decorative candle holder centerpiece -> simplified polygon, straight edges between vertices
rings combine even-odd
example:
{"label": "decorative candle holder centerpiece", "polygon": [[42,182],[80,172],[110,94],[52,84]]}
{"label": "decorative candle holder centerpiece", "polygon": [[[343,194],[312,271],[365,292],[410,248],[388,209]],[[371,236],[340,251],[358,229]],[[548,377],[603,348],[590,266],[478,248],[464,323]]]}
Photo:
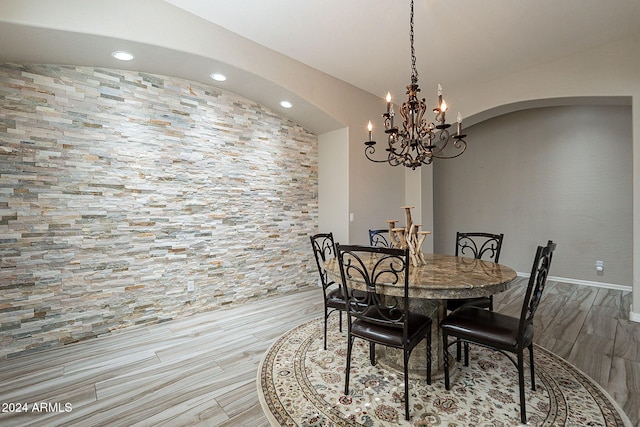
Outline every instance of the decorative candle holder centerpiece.
{"label": "decorative candle holder centerpiece", "polygon": [[424,265],[426,262],[421,250],[421,247],[425,239],[432,232],[428,231],[420,231],[421,224],[413,224],[411,212],[412,206],[402,206],[406,214],[406,227],[396,227],[397,220],[387,220],[389,227],[389,234],[392,245],[397,248],[404,249],[409,248],[411,261],[413,266]]}

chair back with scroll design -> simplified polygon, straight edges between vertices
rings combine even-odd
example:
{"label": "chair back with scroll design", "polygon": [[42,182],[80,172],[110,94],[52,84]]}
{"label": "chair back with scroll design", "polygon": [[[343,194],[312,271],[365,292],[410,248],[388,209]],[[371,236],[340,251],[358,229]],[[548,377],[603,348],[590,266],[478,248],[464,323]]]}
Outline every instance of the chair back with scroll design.
{"label": "chair back with scroll design", "polygon": [[[427,349],[427,381],[430,385],[431,375],[431,318],[409,311],[409,270],[410,266],[409,249],[350,245],[341,245],[337,243],[336,248],[343,286],[346,295],[348,319],[348,337],[347,360],[345,383],[345,394],[349,394],[349,381],[352,351],[354,339],[359,338],[368,341],[370,345],[370,364],[375,365],[375,344],[402,349],[404,353],[405,409],[405,419],[409,419],[408,363],[411,352],[422,339],[426,339]],[[403,288],[402,298],[393,297],[382,295],[379,288],[382,283],[386,286],[397,285]]]}
{"label": "chair back with scroll design", "polygon": [[[441,322],[441,327],[444,351],[445,389],[450,390],[449,377],[448,338],[453,337],[464,342],[478,345],[493,349],[507,356],[517,368],[518,374],[521,416],[521,422],[526,425],[526,415],[524,377],[524,350],[529,349],[529,362],[532,390],[536,390],[535,381],[534,348],[533,344],[534,334],[534,316],[541,300],[544,289],[546,285],[552,258],[556,244],[549,240],[545,247],[539,245],[537,249],[519,318],[514,317],[472,306],[464,306],[453,312]],[[516,361],[511,355],[516,354]]]}
{"label": "chair back with scroll design", "polygon": [[[404,322],[408,308],[408,275],[409,263],[405,260],[408,250],[382,247],[372,247],[353,245],[338,245],[338,261],[340,266],[343,284],[345,288],[347,299],[358,304],[352,304],[353,308],[347,312],[352,320],[361,319],[371,323],[402,329],[406,326]],[[404,299],[390,298],[385,302],[377,289],[378,283],[390,283],[404,285]],[[355,294],[354,289],[351,285],[353,281],[362,282],[361,291],[365,291],[359,298]]]}
{"label": "chair back with scroll design", "polygon": [[371,246],[386,247],[394,247],[392,246],[389,234],[389,229],[369,229],[369,240]]}
{"label": "chair back with scroll design", "polygon": [[[495,234],[480,232],[457,232],[456,237],[456,242],[455,255],[465,257],[488,260],[497,263],[499,260],[504,234]],[[493,310],[493,296],[487,296],[487,297],[447,300],[447,310],[452,311],[464,305],[473,305]],[[458,361],[460,356],[458,351]]]}
{"label": "chair back with scroll design", "polygon": [[326,261],[335,257],[335,247],[332,233],[321,233],[310,236],[311,243],[319,275],[324,297],[324,348],[326,351],[327,345],[327,323],[329,315],[335,311],[339,311],[339,330],[342,331],[342,312],[346,310],[346,302],[340,284],[330,279],[324,267]]}
{"label": "chair back with scroll design", "polygon": [[530,330],[533,335],[533,326],[534,316],[540,303],[544,289],[545,289],[551,263],[556,244],[549,240],[546,247],[538,246],[534,261],[521,312],[518,337],[525,337]]}
{"label": "chair back with scroll design", "polygon": [[332,233],[321,233],[310,236],[311,243],[321,283],[324,290],[335,283],[329,279],[323,265],[328,260],[335,257],[335,246]]}
{"label": "chair back with scroll design", "polygon": [[461,256],[472,257],[472,258],[489,260],[498,263],[504,234],[495,234],[479,232],[457,232],[456,239],[456,243],[455,256]]}

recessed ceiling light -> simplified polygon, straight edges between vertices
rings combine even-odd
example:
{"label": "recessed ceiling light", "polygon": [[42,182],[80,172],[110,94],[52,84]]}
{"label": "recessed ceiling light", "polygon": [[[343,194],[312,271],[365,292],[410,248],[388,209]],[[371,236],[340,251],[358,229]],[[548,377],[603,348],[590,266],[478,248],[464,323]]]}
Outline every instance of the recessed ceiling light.
{"label": "recessed ceiling light", "polygon": [[280,104],[281,106],[288,109],[288,108],[292,108],[292,106],[293,106],[291,102],[284,100],[280,102]]}
{"label": "recessed ceiling light", "polygon": [[112,56],[116,59],[123,61],[129,61],[133,59],[134,59],[134,55],[128,52],[124,51],[114,51],[113,53],[112,51]]}
{"label": "recessed ceiling light", "polygon": [[226,81],[226,79],[227,79],[225,75],[220,73],[214,73],[210,74],[210,77],[215,80],[221,82]]}

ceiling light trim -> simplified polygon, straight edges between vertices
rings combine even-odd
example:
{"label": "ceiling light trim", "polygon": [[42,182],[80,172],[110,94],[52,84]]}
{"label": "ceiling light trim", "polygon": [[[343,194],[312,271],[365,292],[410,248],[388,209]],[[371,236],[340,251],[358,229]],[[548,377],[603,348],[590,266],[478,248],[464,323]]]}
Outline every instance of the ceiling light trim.
{"label": "ceiling light trim", "polygon": [[130,61],[134,59],[135,55],[127,51],[121,50],[117,50],[112,52],[112,57],[118,60],[123,61]]}
{"label": "ceiling light trim", "polygon": [[214,80],[219,82],[223,82],[227,80],[227,79],[226,75],[218,72],[215,72],[210,74],[210,77]]}

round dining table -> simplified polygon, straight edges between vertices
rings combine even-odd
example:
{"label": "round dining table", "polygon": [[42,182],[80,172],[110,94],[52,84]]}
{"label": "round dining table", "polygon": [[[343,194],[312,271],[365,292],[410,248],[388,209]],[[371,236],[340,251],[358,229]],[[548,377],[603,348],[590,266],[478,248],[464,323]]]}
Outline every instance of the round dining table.
{"label": "round dining table", "polygon": [[[504,265],[480,259],[439,254],[424,254],[425,264],[409,267],[409,288],[410,310],[429,316],[432,320],[432,375],[436,378],[443,374],[443,355],[441,334],[439,326],[446,313],[446,300],[485,297],[507,290],[516,276],[516,271]],[[391,348],[381,348],[377,353],[377,358],[383,365],[402,370],[402,352]],[[399,283],[379,283],[375,292],[391,297],[404,297],[403,280]],[[425,364],[426,356],[422,346],[417,346],[412,355],[410,362],[410,371],[426,372]],[[324,266],[327,273],[336,283],[341,283],[340,269],[336,257],[325,262]],[[353,280],[349,284],[352,288],[364,290],[364,284]],[[369,262],[374,263],[373,257]]]}

